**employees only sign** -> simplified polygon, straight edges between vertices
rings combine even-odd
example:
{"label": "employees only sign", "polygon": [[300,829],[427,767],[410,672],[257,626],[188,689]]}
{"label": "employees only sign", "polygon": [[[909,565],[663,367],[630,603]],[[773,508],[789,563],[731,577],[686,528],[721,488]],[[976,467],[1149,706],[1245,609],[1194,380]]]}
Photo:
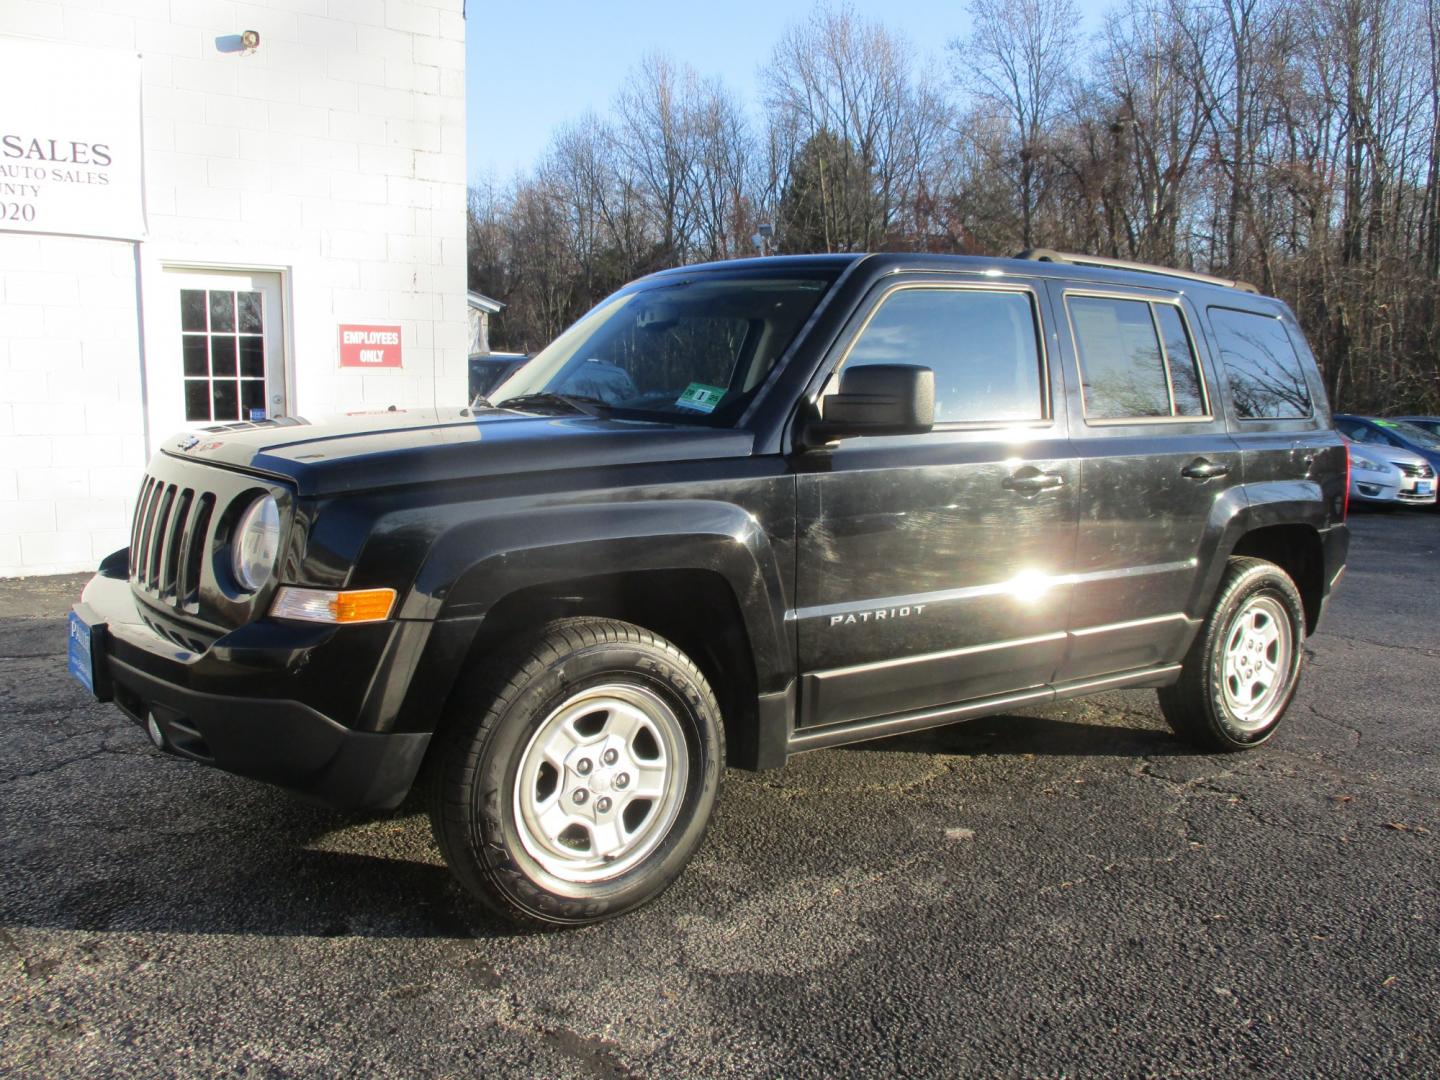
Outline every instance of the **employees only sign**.
{"label": "employees only sign", "polygon": [[142,183],[141,61],[137,54],[0,36],[0,230],[65,234],[139,240],[146,235]]}
{"label": "employees only sign", "polygon": [[381,368],[402,368],[401,326],[396,325],[340,325],[340,367]]}

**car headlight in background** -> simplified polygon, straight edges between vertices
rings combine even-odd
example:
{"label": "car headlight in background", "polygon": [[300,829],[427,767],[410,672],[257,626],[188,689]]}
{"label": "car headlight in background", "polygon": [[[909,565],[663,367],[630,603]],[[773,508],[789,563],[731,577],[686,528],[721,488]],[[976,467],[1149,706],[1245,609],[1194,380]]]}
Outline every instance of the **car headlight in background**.
{"label": "car headlight in background", "polygon": [[1351,459],[1352,470],[1360,472],[1386,473],[1390,470],[1387,465],[1357,454],[1352,454]]}
{"label": "car headlight in background", "polygon": [[255,500],[246,510],[239,520],[232,545],[232,566],[235,578],[242,588],[251,592],[257,591],[269,581],[274,572],[279,552],[280,536],[280,523],[278,505],[271,495],[263,495]]}

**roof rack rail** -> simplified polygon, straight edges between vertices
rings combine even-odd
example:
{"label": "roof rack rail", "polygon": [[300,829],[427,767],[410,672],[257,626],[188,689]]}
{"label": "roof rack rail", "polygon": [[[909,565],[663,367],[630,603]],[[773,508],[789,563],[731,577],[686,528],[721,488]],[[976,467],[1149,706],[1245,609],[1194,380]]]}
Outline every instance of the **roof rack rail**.
{"label": "roof rack rail", "polygon": [[1045,248],[1028,248],[1016,254],[1015,259],[1108,268],[1175,277],[1219,286],[1235,288],[1241,291],[1258,294],[1259,290],[1252,284],[1241,280],[1220,277],[1193,271],[1175,269],[1142,262],[1098,256],[1060,252]]}

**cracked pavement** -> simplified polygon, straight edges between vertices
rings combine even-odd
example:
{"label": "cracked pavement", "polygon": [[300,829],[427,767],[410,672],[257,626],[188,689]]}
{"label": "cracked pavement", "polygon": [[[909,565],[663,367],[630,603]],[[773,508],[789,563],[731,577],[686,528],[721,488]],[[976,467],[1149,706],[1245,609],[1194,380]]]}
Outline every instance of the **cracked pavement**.
{"label": "cracked pavement", "polygon": [[517,934],[484,918],[447,877],[417,807],[379,818],[350,818],[307,806],[276,790],[161,755],[111,706],[95,705],[64,671],[64,615],[83,578],[0,581],[0,1074],[11,1076],[447,1076],[1226,1075],[1244,1071],[1299,1077],[1440,1073],[1440,769],[1432,662],[1440,655],[1440,514],[1356,516],[1350,569],[1310,650],[1305,680],[1283,729],[1266,748],[1242,755],[1197,755],[1169,736],[1149,691],[1125,691],[796,759],[781,773],[729,773],[708,841],[680,881],[650,908],[605,926],[563,934]]}

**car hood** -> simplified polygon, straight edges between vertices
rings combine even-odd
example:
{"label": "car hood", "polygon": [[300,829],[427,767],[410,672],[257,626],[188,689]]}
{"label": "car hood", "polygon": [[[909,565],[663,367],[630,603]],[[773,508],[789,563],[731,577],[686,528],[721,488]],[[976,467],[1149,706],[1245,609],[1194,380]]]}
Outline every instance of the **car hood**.
{"label": "car hood", "polygon": [[1349,451],[1352,461],[1362,461],[1377,469],[1384,470],[1388,469],[1392,464],[1389,458],[1377,448],[1351,442],[1349,446]]}
{"label": "car hood", "polygon": [[1418,452],[1401,447],[1367,445],[1366,448],[1372,456],[1377,456],[1396,465],[1407,465],[1418,466],[1430,464],[1426,456]]}
{"label": "car hood", "polygon": [[381,410],[350,413],[313,423],[300,417],[209,427],[173,436],[161,447],[166,454],[290,480],[301,495],[320,495],[423,482],[437,482],[545,471],[749,455],[754,441],[750,432],[687,425],[570,415],[550,416],[495,409],[439,409]]}

